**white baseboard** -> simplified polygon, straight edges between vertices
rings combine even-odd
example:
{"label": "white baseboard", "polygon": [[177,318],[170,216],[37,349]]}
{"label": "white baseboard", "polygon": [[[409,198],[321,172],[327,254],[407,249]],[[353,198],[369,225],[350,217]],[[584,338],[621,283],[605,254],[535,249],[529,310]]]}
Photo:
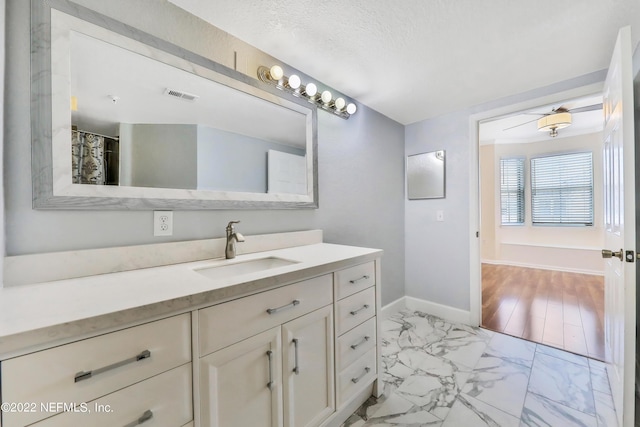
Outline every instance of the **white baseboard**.
{"label": "white baseboard", "polygon": [[470,312],[452,307],[417,298],[408,296],[404,296],[388,304],[381,308],[381,320],[385,320],[394,314],[406,309],[418,311],[440,317],[445,320],[470,325]]}
{"label": "white baseboard", "polygon": [[407,308],[405,297],[403,296],[381,308],[381,320],[385,320],[394,314],[399,312]]}
{"label": "white baseboard", "polygon": [[540,269],[547,270],[560,271],[574,273],[593,275],[604,276],[604,271],[570,268],[556,266],[542,265],[524,263],[515,261],[503,260],[492,260],[484,259],[480,261],[485,264],[499,265],[503,265],[519,267]]}

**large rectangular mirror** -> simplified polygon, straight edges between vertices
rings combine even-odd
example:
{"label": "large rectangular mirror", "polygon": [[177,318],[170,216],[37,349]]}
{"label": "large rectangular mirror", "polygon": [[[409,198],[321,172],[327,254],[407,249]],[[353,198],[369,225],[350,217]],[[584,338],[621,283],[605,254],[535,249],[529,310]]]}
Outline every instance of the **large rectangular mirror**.
{"label": "large rectangular mirror", "polygon": [[32,114],[34,207],[61,209],[154,209],[317,208],[317,109],[312,104],[188,51],[65,0],[32,0]]}

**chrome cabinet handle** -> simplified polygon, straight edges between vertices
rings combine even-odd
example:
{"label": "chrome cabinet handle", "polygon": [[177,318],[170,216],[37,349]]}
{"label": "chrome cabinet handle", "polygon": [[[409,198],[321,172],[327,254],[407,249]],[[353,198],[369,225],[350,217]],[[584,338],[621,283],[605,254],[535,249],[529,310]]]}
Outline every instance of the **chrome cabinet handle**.
{"label": "chrome cabinet handle", "polygon": [[271,391],[273,386],[273,381],[272,362],[272,356],[273,352],[270,350],[266,352],[268,359],[269,380],[267,384],[267,386]]}
{"label": "chrome cabinet handle", "polygon": [[350,346],[353,350],[356,350],[357,347],[363,344],[369,340],[371,338],[368,336],[364,336],[362,340],[357,343]]}
{"label": "chrome cabinet handle", "polygon": [[350,380],[354,383],[358,383],[365,375],[369,373],[371,369],[369,367],[365,367],[363,373],[359,376]]}
{"label": "chrome cabinet handle", "polygon": [[354,284],[360,281],[364,280],[369,279],[370,276],[366,275],[363,275],[363,276],[357,279],[349,280],[349,283]]}
{"label": "chrome cabinet handle", "polygon": [[151,357],[151,353],[149,350],[145,350],[137,355],[132,357],[110,365],[89,371],[82,371],[76,374],[74,378],[74,382],[78,383],[77,382],[89,379],[96,375],[118,368],[125,365],[147,359]]}
{"label": "chrome cabinet handle", "polygon": [[369,308],[369,305],[367,304],[364,305],[359,309],[358,310],[350,311],[350,314],[355,316],[356,315],[361,311]]}
{"label": "chrome cabinet handle", "polygon": [[132,422],[125,425],[124,427],[134,427],[140,425],[153,418],[153,412],[150,410],[146,410],[138,419]]}
{"label": "chrome cabinet handle", "polygon": [[285,309],[292,308],[301,303],[300,302],[299,300],[294,300],[290,303],[276,308],[270,308],[266,310],[269,315],[273,314]]}
{"label": "chrome cabinet handle", "polygon": [[295,358],[295,365],[293,369],[293,372],[297,375],[299,375],[300,369],[299,370],[299,365],[298,344],[299,340],[296,338],[295,338],[292,340],[294,344]]}

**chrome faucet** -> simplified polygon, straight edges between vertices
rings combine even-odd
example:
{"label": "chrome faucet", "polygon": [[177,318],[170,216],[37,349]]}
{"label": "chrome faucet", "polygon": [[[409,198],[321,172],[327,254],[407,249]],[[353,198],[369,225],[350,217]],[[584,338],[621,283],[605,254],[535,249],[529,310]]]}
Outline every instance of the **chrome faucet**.
{"label": "chrome faucet", "polygon": [[245,242],[244,236],[240,233],[234,230],[234,224],[240,223],[240,221],[230,221],[226,228],[226,242],[225,255],[226,259],[231,259],[235,258],[236,254],[236,249],[235,245],[236,241],[239,242]]}

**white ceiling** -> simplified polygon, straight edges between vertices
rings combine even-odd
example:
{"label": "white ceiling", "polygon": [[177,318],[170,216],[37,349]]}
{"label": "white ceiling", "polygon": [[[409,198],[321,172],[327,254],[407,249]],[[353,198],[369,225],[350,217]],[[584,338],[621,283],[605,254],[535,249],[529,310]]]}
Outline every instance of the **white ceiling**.
{"label": "white ceiling", "polygon": [[607,67],[618,29],[626,25],[633,25],[633,46],[640,40],[640,0],[547,0],[525,1],[501,0],[349,0],[168,0],[248,43],[399,122],[407,124],[597,71]]}

